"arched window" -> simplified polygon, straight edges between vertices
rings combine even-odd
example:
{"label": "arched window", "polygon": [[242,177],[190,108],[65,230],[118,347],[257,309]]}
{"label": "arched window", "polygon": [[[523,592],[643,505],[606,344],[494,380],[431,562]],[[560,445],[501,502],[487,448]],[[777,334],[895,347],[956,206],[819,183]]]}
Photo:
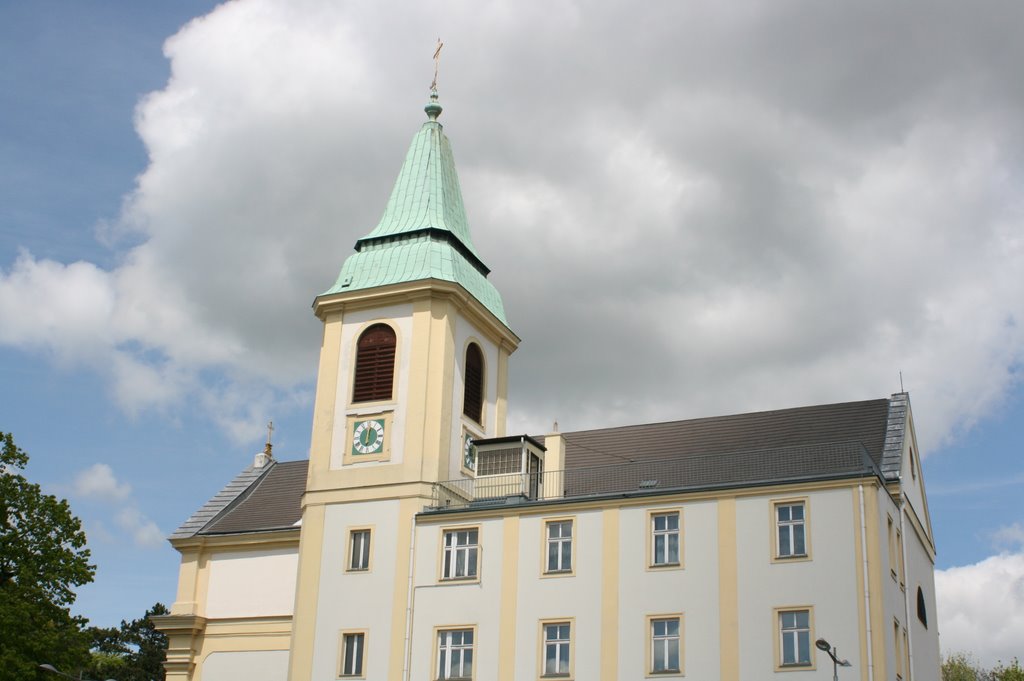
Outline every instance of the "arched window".
{"label": "arched window", "polygon": [[480,423],[482,419],[482,411],[484,395],[484,363],[482,351],[476,343],[470,343],[467,348],[465,362],[465,377],[463,414]]}
{"label": "arched window", "polygon": [[358,340],[353,385],[353,402],[360,402],[390,400],[392,395],[396,347],[396,336],[394,330],[388,325],[379,323],[371,326],[364,331]]}
{"label": "arched window", "polygon": [[927,628],[927,614],[924,596],[922,590],[919,586],[917,589],[917,615],[922,624]]}

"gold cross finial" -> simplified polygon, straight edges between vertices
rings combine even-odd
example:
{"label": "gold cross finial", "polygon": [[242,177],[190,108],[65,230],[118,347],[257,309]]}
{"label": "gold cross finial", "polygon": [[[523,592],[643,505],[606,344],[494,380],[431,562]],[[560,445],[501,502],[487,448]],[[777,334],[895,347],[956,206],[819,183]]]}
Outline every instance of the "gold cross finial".
{"label": "gold cross finial", "polygon": [[272,445],[272,433],[274,429],[273,422],[269,421],[267,425],[267,432],[268,430],[266,445],[267,443],[268,450]]}
{"label": "gold cross finial", "polygon": [[438,75],[440,54],[443,47],[443,43],[440,38],[438,38],[436,50],[434,51],[433,59],[435,63],[434,76],[430,88],[432,92],[436,92]]}

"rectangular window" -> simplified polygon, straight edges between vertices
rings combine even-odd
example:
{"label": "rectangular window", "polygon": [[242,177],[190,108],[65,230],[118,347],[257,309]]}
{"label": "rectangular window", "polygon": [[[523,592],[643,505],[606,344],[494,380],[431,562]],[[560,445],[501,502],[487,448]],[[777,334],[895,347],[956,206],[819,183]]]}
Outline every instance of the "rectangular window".
{"label": "rectangular window", "polygon": [[472,679],[474,634],[473,629],[457,629],[455,630],[442,630],[438,632],[438,672],[437,679]]}
{"label": "rectangular window", "polygon": [[522,450],[518,447],[505,449],[477,452],[477,475],[482,477],[492,475],[514,474],[522,472]]}
{"label": "rectangular window", "polygon": [[894,580],[897,578],[897,572],[896,541],[894,527],[894,522],[892,516],[887,516],[887,532],[888,554],[891,575]]}
{"label": "rectangular window", "polygon": [[677,616],[671,617],[653,617],[649,619],[650,625],[650,673],[655,674],[681,673],[680,655],[681,651],[681,618]]}
{"label": "rectangular window", "polygon": [[348,566],[348,571],[364,571],[369,569],[371,532],[369,529],[351,530],[350,537],[350,546]]}
{"label": "rectangular window", "polygon": [[680,515],[678,511],[664,513],[655,513],[651,515],[651,566],[672,566],[680,564]]}
{"label": "rectangular window", "polygon": [[543,636],[543,677],[570,677],[571,663],[571,622],[550,622],[542,624]]}
{"label": "rectangular window", "polygon": [[782,610],[778,612],[780,652],[781,666],[810,666],[811,660],[810,610]]}
{"label": "rectangular window", "polygon": [[364,664],[365,632],[352,632],[342,634],[342,651],[341,670],[339,676],[344,677],[361,677],[364,675],[363,668]]}
{"label": "rectangular window", "polygon": [[894,647],[896,666],[896,678],[901,680],[904,676],[903,661],[903,654],[901,648],[900,626],[898,621],[894,621],[894,628],[893,632],[894,636]]}
{"label": "rectangular window", "polygon": [[572,568],[572,543],[573,523],[572,519],[546,522],[546,572],[550,573],[561,572],[570,572]]}
{"label": "rectangular window", "polygon": [[775,505],[777,537],[777,558],[803,557],[807,556],[806,533],[805,502],[794,502],[780,503]]}
{"label": "rectangular window", "polygon": [[478,542],[479,529],[475,528],[465,528],[467,529],[449,530],[445,531],[443,537],[443,558],[442,579],[474,579],[477,575],[477,565],[479,549]]}
{"label": "rectangular window", "polygon": [[896,539],[896,550],[897,554],[896,558],[897,562],[897,571],[898,581],[901,588],[905,587],[905,566],[903,556],[903,540],[902,533],[898,528],[895,533]]}

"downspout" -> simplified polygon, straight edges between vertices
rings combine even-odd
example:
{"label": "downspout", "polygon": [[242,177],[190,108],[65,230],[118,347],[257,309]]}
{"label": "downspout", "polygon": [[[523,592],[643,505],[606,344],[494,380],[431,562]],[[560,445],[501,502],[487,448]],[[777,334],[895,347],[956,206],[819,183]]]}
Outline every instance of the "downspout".
{"label": "downspout", "polygon": [[861,543],[862,557],[862,575],[864,583],[864,605],[865,611],[867,663],[868,681],[873,681],[873,654],[872,650],[873,644],[872,636],[871,619],[870,586],[866,534],[865,506],[863,484],[858,485],[860,508]]}
{"label": "downspout", "polygon": [[408,565],[408,574],[406,616],[407,625],[405,634],[404,647],[403,673],[402,677],[404,681],[408,681],[410,672],[411,638],[413,621],[414,571],[414,560],[415,538],[416,523],[414,517],[411,525],[410,534],[410,543]]}
{"label": "downspout", "polygon": [[909,662],[908,675],[908,681],[914,679],[914,673],[913,638],[910,634],[911,629],[910,624],[910,595],[908,575],[907,548],[908,537],[905,528],[905,500],[902,489],[902,477],[901,479],[901,490],[898,508],[900,515],[900,529],[902,540],[902,544],[901,548],[903,565],[905,618],[904,623],[907,633],[907,654]]}

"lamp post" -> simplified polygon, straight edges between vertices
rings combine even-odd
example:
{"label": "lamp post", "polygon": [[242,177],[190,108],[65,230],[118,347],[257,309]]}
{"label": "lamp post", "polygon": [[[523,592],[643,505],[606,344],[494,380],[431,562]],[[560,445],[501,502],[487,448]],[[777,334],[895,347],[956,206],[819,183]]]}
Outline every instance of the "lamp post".
{"label": "lamp post", "polygon": [[820,637],[815,643],[816,647],[829,655],[833,662],[834,673],[833,676],[834,681],[838,681],[838,666],[848,667],[852,666],[848,660],[839,660],[837,656],[837,648],[832,646],[828,641]]}
{"label": "lamp post", "polygon": [[[77,677],[72,676],[57,669],[52,664],[40,664],[38,669],[75,681],[89,681],[81,676]],[[108,679],[105,681],[116,681],[112,679]]]}

